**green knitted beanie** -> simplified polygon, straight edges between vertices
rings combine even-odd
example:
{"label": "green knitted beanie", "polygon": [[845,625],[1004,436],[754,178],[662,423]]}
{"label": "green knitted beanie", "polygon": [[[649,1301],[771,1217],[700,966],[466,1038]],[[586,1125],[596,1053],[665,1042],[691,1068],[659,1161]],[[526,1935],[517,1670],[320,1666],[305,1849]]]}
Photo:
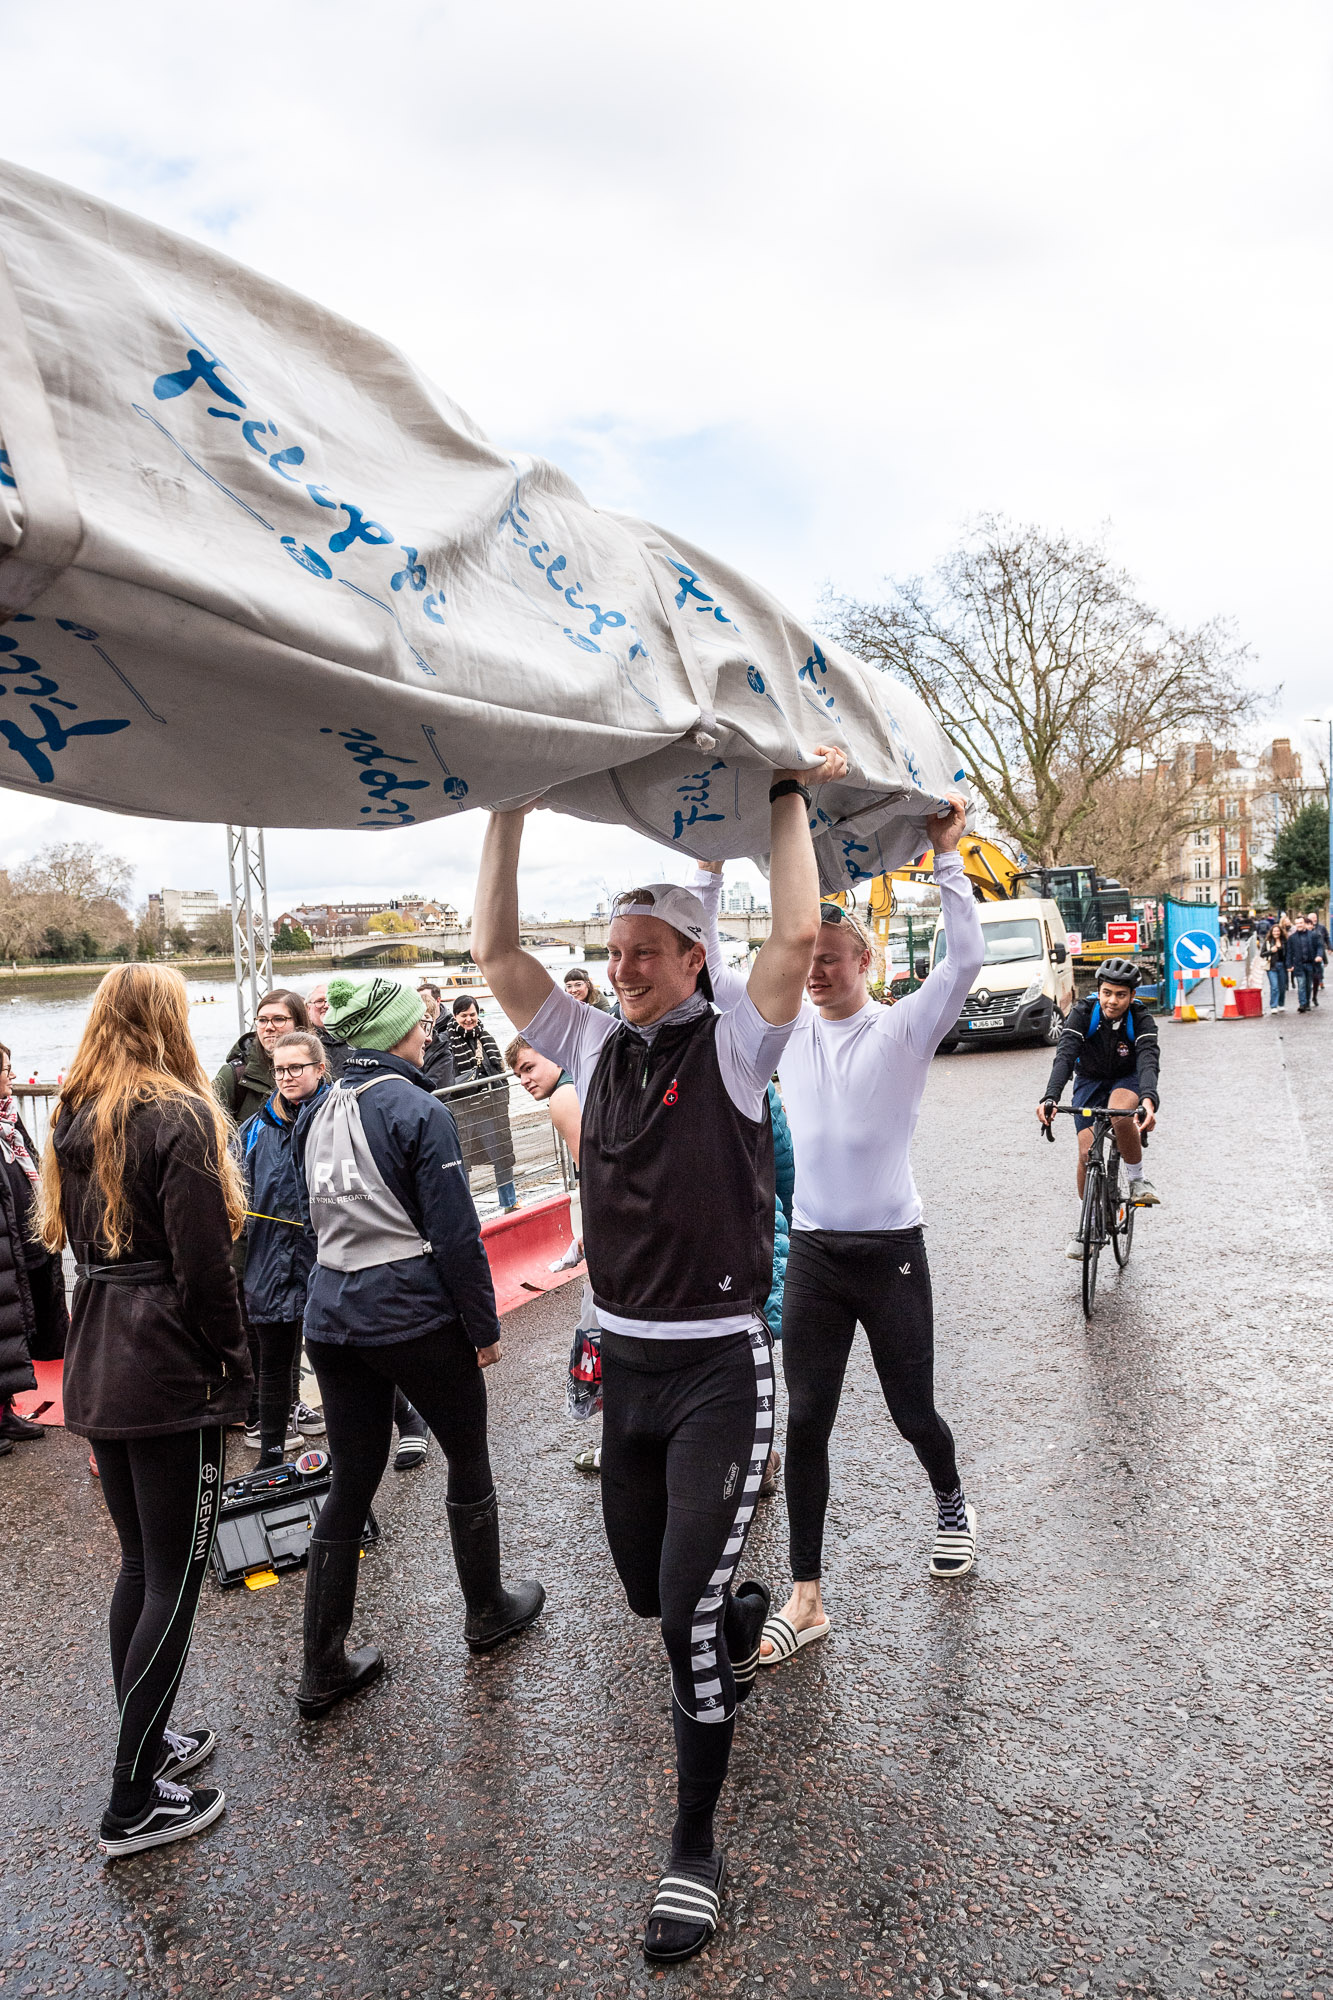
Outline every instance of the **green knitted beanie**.
{"label": "green knitted beanie", "polygon": [[365,983],[338,974],[327,982],[329,1009],[326,1025],[353,1046],[387,1051],[400,1042],[423,1017],[425,1008],[417,992],[398,981],[379,976]]}

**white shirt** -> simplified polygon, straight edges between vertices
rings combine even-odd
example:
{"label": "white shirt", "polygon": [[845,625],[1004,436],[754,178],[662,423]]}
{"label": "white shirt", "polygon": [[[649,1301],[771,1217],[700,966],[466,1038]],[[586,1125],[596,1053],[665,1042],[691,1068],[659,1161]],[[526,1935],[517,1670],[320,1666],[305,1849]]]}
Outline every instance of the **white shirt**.
{"label": "white shirt", "polygon": [[[736,1108],[752,1120],[763,1118],[768,1084],[798,1021],[774,1026],[760,1014],[741,981],[731,994],[728,1011],[717,1021],[715,1046],[724,1087]],[[571,1073],[583,1104],[604,1042],[623,1023],[555,988],[523,1033],[533,1048]],[[641,1338],[674,1339],[712,1338],[747,1330],[756,1323],[751,1313],[706,1320],[657,1322],[628,1318],[596,1308],[602,1329]]]}
{"label": "white shirt", "polygon": [[[793,1229],[849,1232],[895,1230],[916,1226],[923,1212],[910,1164],[910,1146],[933,1053],[954,1022],[984,959],[984,943],[975,903],[958,855],[942,854],[936,859],[935,878],[940,888],[948,954],[915,992],[890,1007],[870,1001],[845,1020],[829,1021],[806,999],[780,1062],[780,1083],[795,1153]],[[717,911],[723,878],[700,871],[692,887],[704,902],[709,928],[709,969],[719,1006],[733,1006],[740,976],[723,965],[717,938]]]}

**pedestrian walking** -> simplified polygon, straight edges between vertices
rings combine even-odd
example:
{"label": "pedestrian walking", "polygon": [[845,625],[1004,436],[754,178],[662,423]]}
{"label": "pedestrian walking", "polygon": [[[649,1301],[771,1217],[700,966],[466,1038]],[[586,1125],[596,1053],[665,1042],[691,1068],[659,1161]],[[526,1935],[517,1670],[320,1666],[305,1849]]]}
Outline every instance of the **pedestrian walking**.
{"label": "pedestrian walking", "polygon": [[603,1395],[602,1504],[608,1543],[632,1611],[659,1620],[672,1678],[678,1806],[669,1859],[649,1911],[643,1951],[655,1963],[691,1958],[716,1931],[727,1861],[714,1836],[714,1812],[726,1777],[737,1708],[752,1688],[769,1591],[760,1583],[734,1584],[773,1435],[772,1341],[760,1313],[771,1287],[775,1190],[767,1085],[791,1034],[818,929],[818,874],[810,836],[811,789],[846,772],[843,753],[819,749],[814,773],[778,773],[770,790],[772,927],[737,1006],[721,1016],[709,1006],[702,905],[692,892],[663,882],[626,892],[612,907],[609,968],[622,1019],[573,1000],[520,944],[518,871],[524,812],[491,813],[473,918],[473,950],[502,1009],[535,1049],[572,1076],[582,1105],[580,1164],[584,1242],[602,1339]]}
{"label": "pedestrian walking", "polygon": [[[855,1333],[863,1325],[890,1416],[918,1456],[934,1491],[935,1529],[928,1569],[936,1577],[961,1578],[975,1563],[977,1518],[960,1481],[952,1431],[935,1408],[933,1298],[910,1148],[934,1051],[953,1025],[985,955],[981,929],[957,845],[967,822],[962,798],[927,823],[941,896],[946,952],[917,991],[891,1008],[872,1001],[866,984],[873,957],[870,940],[851,910],[825,902],[801,1014],[778,1066],[796,1163],[783,1321],[783,1368],[788,1391],[786,1489],[793,1588],[786,1605],[765,1624],[760,1664],[779,1667],[832,1629],[822,1595],[824,1527],[830,1488],[828,1450]],[[719,1005],[735,1004],[741,977],[723,964],[718,933],[721,876],[702,868],[694,885],[707,909],[710,971]]]}
{"label": "pedestrian walking", "polygon": [[493,1168],[501,1210],[511,1211],[519,1206],[515,1183],[515,1157],[508,1108],[508,1087],[504,1063],[494,1038],[481,1023],[476,998],[466,994],[456,997],[446,1021],[455,1063],[454,1089],[449,1101],[456,1120],[464,1161],[469,1170],[486,1162]]}
{"label": "pedestrian walking", "polygon": [[300,1353],[308,1278],[315,1262],[314,1240],[302,1215],[302,1190],[292,1146],[299,1108],[318,1099],[329,1086],[324,1050],[317,1028],[281,1035],[271,1051],[277,1087],[265,1105],[242,1128],[240,1137],[247,1206],[244,1293],[247,1321],[257,1341],[259,1358],[258,1401],[260,1468],[281,1464],[287,1453],[301,1450],[304,1440],[298,1425]]}
{"label": "pedestrian walking", "polygon": [[121,1564],[109,1607],[112,1672],[120,1716],[110,1798],[99,1829],[101,1852],[116,1857],[192,1835],[217,1818],[226,1803],[221,1788],[175,1782],[210,1756],[217,1737],[207,1727],[178,1732],[169,1726],[216,1530],[225,1425],[244,1414],[250,1390],[250,1369],[230,1252],[245,1215],[241,1176],[228,1148],[231,1130],[202,1071],[191,1032],[187,988],[176,970],[152,963],[120,966],[101,980],[55,1110],[37,1198],[41,1241],[53,1256],[70,1243],[78,1270],[63,1377],[64,1426],[95,1443],[100,1486],[120,1542]]}
{"label": "pedestrian walking", "polygon": [[1310,1012],[1316,989],[1316,967],[1323,968],[1324,948],[1311,919],[1303,915],[1298,917],[1286,940],[1286,964],[1289,977],[1296,990],[1299,1014]]}
{"label": "pedestrian walking", "polygon": [[36,1148],[22,1120],[15,1094],[11,1051],[0,1043],[0,1456],[11,1452],[15,1443],[44,1441],[46,1429],[13,1409],[13,1397],[38,1386],[32,1362],[59,1359],[64,1355],[68,1327],[62,1262],[35,1239],[36,1197],[39,1178]]}
{"label": "pedestrian walking", "polygon": [[1285,936],[1275,921],[1262,936],[1259,948],[1267,973],[1269,988],[1270,1011],[1284,1011],[1288,983]]}
{"label": "pedestrian walking", "polygon": [[535,1621],[546,1598],[540,1582],[501,1583],[498,1504],[489,1459],[483,1370],[502,1358],[492,1282],[451,1116],[418,1066],[427,1040],[419,995],[386,977],[363,983],[336,977],[330,981],[330,1023],[352,1046],[342,1077],[299,1114],[294,1151],[318,1251],[307,1292],[304,1339],[322,1394],[333,1480],[312,1541],[306,1586],[303,1673],[297,1699],[301,1715],[312,1720],[379,1679],[385,1662],[373,1645],[347,1653],[365,1519],[388,1459],[398,1388],[434,1431],[447,1460],[447,1518],[467,1614],[464,1635],[472,1651],[488,1650]]}

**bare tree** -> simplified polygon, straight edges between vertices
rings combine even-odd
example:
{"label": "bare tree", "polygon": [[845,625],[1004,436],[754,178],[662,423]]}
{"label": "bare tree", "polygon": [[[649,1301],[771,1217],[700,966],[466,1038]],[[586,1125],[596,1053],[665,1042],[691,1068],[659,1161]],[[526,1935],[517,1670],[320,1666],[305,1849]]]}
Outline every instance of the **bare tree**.
{"label": "bare tree", "polygon": [[133,880],[133,867],[128,861],[88,842],[52,843],[40,851],[24,871],[30,887],[60,894],[79,904],[108,900],[123,904],[128,896]]}
{"label": "bare tree", "polygon": [[1153,799],[1153,839],[1160,846],[1191,824],[1193,783],[1159,784],[1149,776],[1186,736],[1226,743],[1257,713],[1260,698],[1238,678],[1248,654],[1220,619],[1191,630],[1172,627],[1140,598],[1128,574],[1113,567],[1103,546],[989,516],[925,579],[896,583],[883,604],[831,598],[829,628],[850,650],[909,684],[941,722],[982,802],[1030,860],[1043,864],[1087,860],[1099,795],[1106,786],[1126,784]]}

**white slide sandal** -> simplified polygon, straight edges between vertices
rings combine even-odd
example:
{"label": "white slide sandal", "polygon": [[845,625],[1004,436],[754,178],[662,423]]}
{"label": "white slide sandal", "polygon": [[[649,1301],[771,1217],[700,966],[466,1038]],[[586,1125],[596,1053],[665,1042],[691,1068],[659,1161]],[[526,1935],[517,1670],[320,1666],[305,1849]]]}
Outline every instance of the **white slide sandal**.
{"label": "white slide sandal", "polygon": [[826,1615],[821,1624],[797,1631],[781,1613],[769,1616],[762,1629],[761,1642],[767,1640],[774,1650],[766,1655],[760,1650],[759,1663],[760,1667],[773,1667],[784,1663],[808,1645],[826,1637],[831,1629],[831,1622]]}
{"label": "white slide sandal", "polygon": [[958,1578],[970,1573],[975,1565],[977,1533],[977,1513],[970,1502],[965,1504],[966,1530],[962,1532],[937,1530],[930,1563],[930,1574],[935,1577]]}

